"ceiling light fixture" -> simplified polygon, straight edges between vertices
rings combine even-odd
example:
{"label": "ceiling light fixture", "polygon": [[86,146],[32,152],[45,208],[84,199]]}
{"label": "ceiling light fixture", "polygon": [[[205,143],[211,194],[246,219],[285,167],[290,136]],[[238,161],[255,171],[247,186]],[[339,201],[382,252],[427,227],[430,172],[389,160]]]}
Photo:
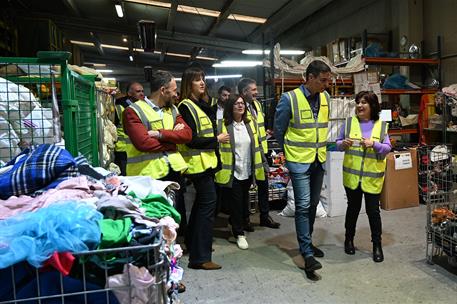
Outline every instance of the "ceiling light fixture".
{"label": "ceiling light fixture", "polygon": [[[216,10],[212,10],[199,7],[190,6],[182,5],[178,5],[177,10],[178,12],[185,13],[193,14],[203,16],[215,17],[215,18],[219,17],[221,12]],[[230,14],[227,18],[232,20],[263,24],[268,19],[259,17],[243,15],[235,14]],[[171,8],[171,3],[151,0],[124,0],[130,2],[166,8]]]}
{"label": "ceiling light fixture", "polygon": [[117,14],[119,18],[123,18],[124,16],[123,8],[122,6],[122,2],[120,1],[116,1],[115,5],[115,9]]}
{"label": "ceiling light fixture", "polygon": [[132,62],[133,62],[134,58],[132,55],[129,55],[129,61]]}
{"label": "ceiling light fixture", "polygon": [[[270,54],[270,50],[264,50],[264,53],[262,53],[262,50],[258,49],[255,50],[243,50],[242,53],[248,55],[261,55],[263,54],[268,55]],[[280,50],[280,54],[283,55],[301,55],[305,53],[305,51],[301,50]]]}
{"label": "ceiling light fixture", "polygon": [[219,63],[216,63],[211,66],[216,67],[223,68],[240,67],[253,67],[258,65],[262,65],[262,61],[249,61],[231,60],[227,60]]}
{"label": "ceiling light fixture", "polygon": [[127,37],[126,39],[125,37],[121,40],[126,43],[127,41],[128,43]]}
{"label": "ceiling light fixture", "polygon": [[[102,44],[100,45],[104,48],[111,49],[124,50],[129,51],[129,47],[106,44]],[[89,46],[94,47],[94,43],[90,42],[81,41],[75,40],[71,40],[69,41],[73,44],[85,46]],[[169,56],[188,58],[190,58],[190,55],[186,54],[175,53],[171,52],[167,52],[166,55]],[[218,58],[202,56],[196,56],[196,59],[212,61],[216,61],[219,59]],[[137,52],[144,52],[144,50],[140,48],[133,48],[132,51]],[[154,51],[154,54],[156,54],[160,55],[162,53],[159,51]]]}
{"label": "ceiling light fixture", "polygon": [[111,73],[114,71],[110,69],[97,69],[94,71],[102,73]]}
{"label": "ceiling light fixture", "polygon": [[[241,78],[242,76],[242,74],[234,74],[232,75],[209,75],[205,76],[205,79],[216,79],[233,78]],[[179,78],[175,78],[175,80],[179,82],[180,81],[183,79]]]}

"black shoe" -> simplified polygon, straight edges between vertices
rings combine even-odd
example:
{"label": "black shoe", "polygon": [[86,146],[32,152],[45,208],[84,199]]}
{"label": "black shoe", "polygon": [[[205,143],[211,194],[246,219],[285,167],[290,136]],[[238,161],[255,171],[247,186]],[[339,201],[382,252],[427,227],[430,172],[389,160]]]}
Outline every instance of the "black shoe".
{"label": "black shoe", "polygon": [[317,270],[322,268],[322,267],[321,263],[316,260],[313,256],[308,256],[310,257],[305,257],[305,271],[310,272]]}
{"label": "black shoe", "polygon": [[315,257],[320,257],[318,258],[324,257],[324,252],[318,248],[313,245],[311,245],[312,247],[313,252]]}
{"label": "black shoe", "polygon": [[383,252],[382,248],[381,243],[373,243],[373,261],[376,262],[383,262],[384,258]]}
{"label": "black shoe", "polygon": [[352,239],[346,239],[344,243],[344,250],[346,254],[350,255],[354,255],[355,253],[355,249],[354,244]]}
{"label": "black shoe", "polygon": [[250,221],[246,221],[248,222],[245,222],[243,226],[243,230],[247,232],[254,232],[254,227]]}
{"label": "black shoe", "polygon": [[260,221],[260,226],[269,227],[269,228],[278,229],[280,227],[280,223],[274,221],[271,217],[271,216],[266,217],[268,218],[261,218]]}
{"label": "black shoe", "polygon": [[320,274],[319,276],[315,271],[307,271],[305,270],[306,277],[310,280],[313,281],[319,281],[321,278]]}

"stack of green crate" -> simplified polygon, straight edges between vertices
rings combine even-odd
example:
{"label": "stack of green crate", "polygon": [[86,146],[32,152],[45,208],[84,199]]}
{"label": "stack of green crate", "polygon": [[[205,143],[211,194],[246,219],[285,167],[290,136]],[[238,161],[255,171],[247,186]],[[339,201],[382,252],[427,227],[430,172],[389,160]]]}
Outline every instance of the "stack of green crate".
{"label": "stack of green crate", "polygon": [[[63,127],[63,134],[65,142],[65,147],[72,155],[76,156],[80,153],[84,155],[93,166],[99,166],[98,132],[96,115],[97,111],[95,100],[95,76],[82,76],[72,71],[68,67],[68,60],[71,54],[68,52],[55,52],[47,51],[38,53],[36,58],[0,57],[0,77],[33,90],[42,105],[50,105],[49,97],[40,96],[43,85],[48,87],[52,82],[52,86],[60,86],[60,111],[61,115],[60,120]],[[48,74],[41,70],[55,70],[56,68],[61,70],[54,79]],[[11,73],[15,66],[19,72],[15,73]],[[11,101],[16,100],[14,94],[11,94]],[[2,103],[8,103],[8,100],[3,100]],[[21,69],[17,68],[21,65]]]}

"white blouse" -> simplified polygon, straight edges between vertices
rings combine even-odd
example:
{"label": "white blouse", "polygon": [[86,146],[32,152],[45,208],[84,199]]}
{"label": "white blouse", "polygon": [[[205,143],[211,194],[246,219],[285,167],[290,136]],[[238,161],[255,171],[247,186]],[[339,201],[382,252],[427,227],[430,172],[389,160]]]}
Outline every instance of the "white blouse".
{"label": "white blouse", "polygon": [[251,140],[245,124],[242,120],[240,123],[233,121],[234,136],[235,164],[234,177],[239,180],[245,180],[249,178],[251,171]]}

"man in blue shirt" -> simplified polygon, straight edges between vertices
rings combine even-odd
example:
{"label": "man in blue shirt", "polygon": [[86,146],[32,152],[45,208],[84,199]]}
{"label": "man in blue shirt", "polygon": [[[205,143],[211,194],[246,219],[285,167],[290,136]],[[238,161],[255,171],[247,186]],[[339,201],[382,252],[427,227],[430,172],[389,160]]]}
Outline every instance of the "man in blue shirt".
{"label": "man in blue shirt", "polygon": [[[314,257],[323,257],[324,253],[312,244],[311,238],[324,175],[325,149],[325,139],[319,139],[319,134],[325,133],[327,127],[328,115],[322,117],[328,108],[319,115],[320,110],[329,103],[320,99],[323,98],[328,99],[328,94],[324,91],[328,88],[331,78],[331,70],[324,62],[316,60],[310,63],[305,73],[306,81],[299,89],[282,95],[276,110],[274,128],[274,134],[280,146],[284,148],[285,137],[288,132],[293,132],[297,134],[309,134],[310,138],[300,137],[300,142],[291,144],[289,156],[286,149],[286,165],[289,170],[293,186],[295,201],[295,224],[300,251],[305,261],[305,270],[308,276],[313,275],[315,270],[323,267]],[[300,153],[293,150],[307,152],[307,156],[301,158],[308,160],[300,162],[293,158],[300,158]],[[297,117],[293,117],[292,104],[299,113],[294,113]],[[303,123],[302,119],[306,116],[307,121],[313,121],[313,123]],[[298,126],[294,126],[297,120],[301,122]],[[294,95],[294,101],[289,97]],[[292,125],[294,130],[288,130]],[[293,147],[294,144],[300,148]]]}

